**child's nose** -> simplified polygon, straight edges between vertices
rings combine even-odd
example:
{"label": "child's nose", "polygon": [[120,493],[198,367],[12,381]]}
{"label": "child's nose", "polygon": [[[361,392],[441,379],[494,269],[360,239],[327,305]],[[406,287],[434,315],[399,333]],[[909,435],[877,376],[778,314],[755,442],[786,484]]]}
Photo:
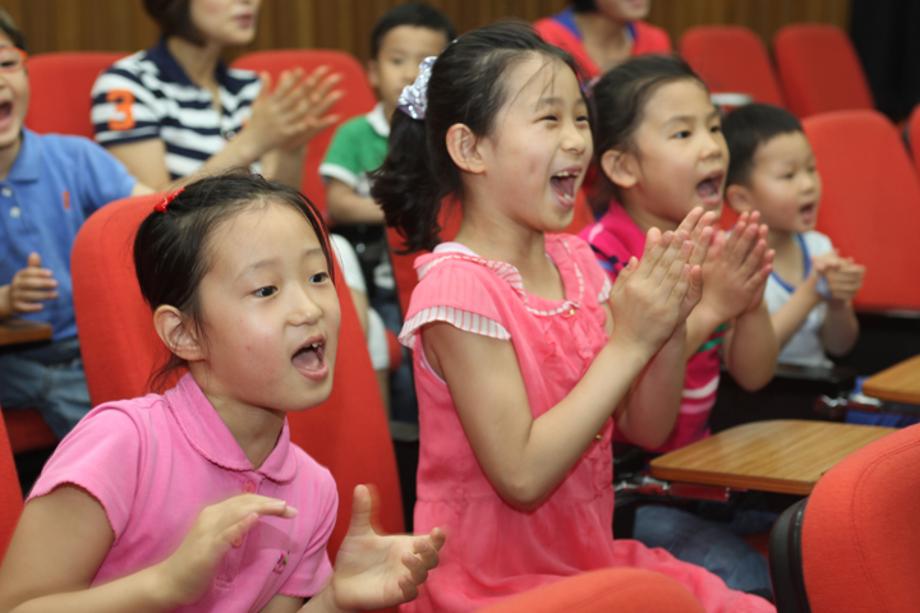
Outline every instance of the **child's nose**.
{"label": "child's nose", "polygon": [[589,133],[580,129],[577,125],[572,124],[566,131],[563,142],[563,149],[567,151],[571,151],[580,155],[587,149],[590,137]]}
{"label": "child's nose", "polygon": [[707,159],[715,157],[720,159],[724,154],[723,140],[720,135],[706,130],[703,137],[702,152],[703,157]]}
{"label": "child's nose", "polygon": [[293,292],[292,301],[289,317],[290,322],[295,325],[310,324],[316,323],[323,316],[323,310],[317,301],[314,300],[307,288],[301,288],[300,290]]}

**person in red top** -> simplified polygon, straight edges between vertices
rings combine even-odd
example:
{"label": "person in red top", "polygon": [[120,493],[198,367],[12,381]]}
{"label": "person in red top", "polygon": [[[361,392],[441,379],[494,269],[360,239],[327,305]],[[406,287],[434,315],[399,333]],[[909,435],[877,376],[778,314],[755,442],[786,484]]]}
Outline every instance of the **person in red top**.
{"label": "person in red top", "polygon": [[669,53],[673,50],[667,31],[641,20],[647,16],[650,6],[650,0],[571,0],[569,8],[559,13],[539,20],[533,25],[537,32],[545,41],[567,51],[577,62],[586,81],[592,80],[632,56],[651,53]]}

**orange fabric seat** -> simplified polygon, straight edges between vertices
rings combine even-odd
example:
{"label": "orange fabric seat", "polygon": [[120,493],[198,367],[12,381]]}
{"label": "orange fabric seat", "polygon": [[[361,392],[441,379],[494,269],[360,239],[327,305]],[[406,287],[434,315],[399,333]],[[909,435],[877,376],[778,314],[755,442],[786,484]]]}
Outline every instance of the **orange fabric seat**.
{"label": "orange fabric seat", "polygon": [[771,537],[771,557],[782,566],[774,566],[774,584],[779,610],[788,612],[835,613],[842,611],[870,611],[874,613],[913,613],[920,602],[920,583],[916,579],[917,560],[920,549],[920,531],[916,531],[916,513],[920,505],[920,482],[916,468],[920,460],[920,424],[894,432],[853,453],[821,477],[807,500],[796,504],[782,515]]}
{"label": "orange fabric seat", "polygon": [[254,52],[243,55],[233,63],[234,67],[261,72],[267,72],[271,75],[273,84],[277,84],[279,76],[284,70],[299,67],[307,74],[321,66],[328,66],[331,73],[341,74],[342,78],[336,88],[343,91],[344,95],[330,111],[339,115],[339,121],[312,139],[307,146],[301,190],[326,215],[325,187],[319,174],[319,168],[336,128],[343,122],[355,116],[369,112],[377,102],[364,70],[357,60],[349,54],[341,51],[321,49],[287,49]]}
{"label": "orange fabric seat", "polygon": [[816,228],[829,236],[841,255],[850,256],[867,267],[863,285],[854,302],[858,308],[920,310],[920,283],[916,282],[920,258],[915,242],[920,234],[920,183],[896,128],[881,114],[870,110],[855,110],[821,114],[803,119],[804,130],[813,148],[823,185],[823,192]]}
{"label": "orange fabric seat", "polygon": [[702,79],[713,93],[738,93],[747,95],[757,102],[783,106],[784,102],[777,79],[766,48],[763,43],[753,31],[744,26],[713,25],[693,27],[687,30],[680,39],[680,54]]}
{"label": "orange fabric seat", "polygon": [[84,136],[91,139],[94,135],[90,116],[92,87],[99,74],[125,54],[118,52],[56,52],[31,56],[27,62],[28,74],[31,91],[31,97],[25,123],[28,128],[41,133],[58,133]]}
{"label": "orange fabric seat", "polygon": [[[154,331],[150,312],[140,293],[133,266],[133,241],[138,225],[162,196],[154,195],[124,199],[105,206],[89,218],[81,229],[74,244],[72,263],[75,309],[90,396],[94,404],[141,395],[149,391],[148,381],[152,372],[164,363],[168,353]],[[354,487],[360,483],[374,484],[380,493],[380,525],[387,531],[403,531],[401,498],[394,452],[389,436],[387,420],[361,327],[340,270],[336,270],[337,288],[342,314],[333,390],[327,402],[308,410],[289,414],[291,439],[332,472],[337,483],[340,500],[336,525],[330,540],[329,553],[333,559],[348,526]]]}
{"label": "orange fabric seat", "polygon": [[875,108],[871,92],[861,64],[852,43],[845,32],[833,25],[812,23],[790,24],[778,30],[774,37],[773,46],[777,69],[787,104],[791,112],[802,118],[827,111]]}

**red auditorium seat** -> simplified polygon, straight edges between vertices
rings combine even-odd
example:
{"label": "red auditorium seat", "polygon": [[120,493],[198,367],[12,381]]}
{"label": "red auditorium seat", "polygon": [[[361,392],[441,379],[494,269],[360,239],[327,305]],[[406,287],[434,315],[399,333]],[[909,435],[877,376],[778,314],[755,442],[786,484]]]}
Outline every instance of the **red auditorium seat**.
{"label": "red auditorium seat", "polygon": [[118,52],[57,52],[33,55],[27,61],[31,97],[25,121],[27,127],[39,133],[57,133],[78,135],[93,139],[93,130],[90,116],[92,87],[99,74],[125,54]]}
{"label": "red auditorium seat", "polygon": [[682,36],[680,42],[680,54],[701,77],[713,94],[728,93],[738,93],[750,96],[753,101],[783,106],[784,102],[766,47],[754,32],[744,26],[713,25],[689,28]]}
{"label": "red auditorium seat", "polygon": [[773,48],[778,72],[788,108],[800,118],[828,111],[875,108],[864,72],[852,43],[845,32],[834,25],[803,23],[789,25],[782,28],[774,35]]}

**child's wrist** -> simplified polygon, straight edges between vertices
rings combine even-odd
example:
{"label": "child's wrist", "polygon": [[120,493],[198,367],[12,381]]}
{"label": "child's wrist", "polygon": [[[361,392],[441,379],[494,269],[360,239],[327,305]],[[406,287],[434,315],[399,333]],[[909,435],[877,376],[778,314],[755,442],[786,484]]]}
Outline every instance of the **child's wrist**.
{"label": "child's wrist", "polygon": [[6,319],[13,316],[13,312],[11,298],[11,285],[0,286],[0,320]]}
{"label": "child's wrist", "polygon": [[187,604],[183,600],[175,582],[167,566],[167,560],[141,571],[141,589],[146,596],[144,600],[150,603],[155,610],[168,611]]}

